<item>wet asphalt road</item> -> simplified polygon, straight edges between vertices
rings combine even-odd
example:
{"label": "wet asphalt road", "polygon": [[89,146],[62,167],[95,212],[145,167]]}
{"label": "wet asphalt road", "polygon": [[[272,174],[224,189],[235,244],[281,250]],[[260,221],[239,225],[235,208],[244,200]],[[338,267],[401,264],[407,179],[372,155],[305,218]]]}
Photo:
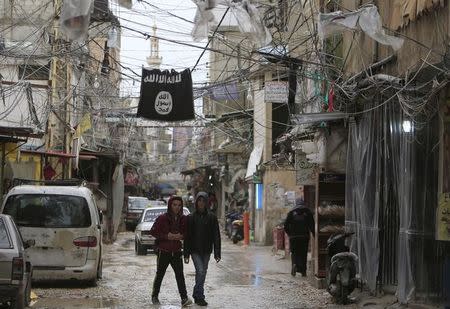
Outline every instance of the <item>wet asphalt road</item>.
{"label": "wet asphalt road", "polygon": [[[331,297],[323,290],[318,290],[312,287],[305,278],[297,277],[291,277],[289,273],[289,261],[273,255],[268,247],[251,246],[246,248],[242,244],[234,245],[227,239],[223,239],[222,250],[222,261],[217,263],[211,259],[205,286],[206,299],[209,303],[208,308],[325,308],[330,307]],[[151,286],[156,270],[156,257],[150,250],[147,256],[136,256],[134,250],[134,233],[128,232],[119,234],[117,241],[111,245],[105,246],[103,273],[103,279],[99,281],[97,287],[86,287],[78,283],[57,283],[34,286],[33,291],[38,297],[32,304],[31,308],[180,308],[180,302],[173,271],[169,268],[164,279],[160,295],[161,306],[152,306],[150,297]],[[191,294],[194,283],[194,269],[192,262],[185,266],[185,274],[188,293]],[[189,308],[202,308],[194,305]]]}

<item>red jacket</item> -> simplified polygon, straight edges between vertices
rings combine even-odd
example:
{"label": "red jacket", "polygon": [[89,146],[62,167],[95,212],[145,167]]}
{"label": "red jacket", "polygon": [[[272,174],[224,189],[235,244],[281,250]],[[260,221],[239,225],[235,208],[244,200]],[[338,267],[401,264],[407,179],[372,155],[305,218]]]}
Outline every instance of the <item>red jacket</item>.
{"label": "red jacket", "polygon": [[156,220],[154,224],[151,229],[150,234],[156,238],[156,246],[159,250],[167,252],[181,252],[182,246],[182,242],[179,240],[168,240],[168,232],[176,234],[180,232],[185,238],[187,230],[187,218],[182,213],[176,220],[171,214],[167,213],[160,215]]}

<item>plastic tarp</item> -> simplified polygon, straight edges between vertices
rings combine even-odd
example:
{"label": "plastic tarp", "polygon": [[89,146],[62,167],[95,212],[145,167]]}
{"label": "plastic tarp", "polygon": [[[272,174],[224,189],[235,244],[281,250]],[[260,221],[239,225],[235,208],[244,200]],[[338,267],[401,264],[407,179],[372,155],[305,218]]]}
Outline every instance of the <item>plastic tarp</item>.
{"label": "plastic tarp", "polygon": [[323,14],[319,12],[318,23],[318,34],[321,39],[324,39],[334,34],[339,33],[347,29],[355,30],[360,29],[373,39],[382,44],[391,46],[395,50],[399,50],[402,46],[404,41],[403,39],[392,36],[386,34],[382,27],[382,22],[377,7],[373,5],[368,5],[354,12],[346,13],[339,11]]}
{"label": "plastic tarp", "polygon": [[262,143],[260,144],[256,144],[253,149],[250,155],[248,163],[247,171],[245,177],[245,179],[249,179],[248,178],[253,176],[257,169],[257,166],[261,161],[263,149],[263,145]]}
{"label": "plastic tarp", "polygon": [[346,197],[346,228],[350,231],[356,234],[352,237],[351,250],[359,256],[359,273],[362,281],[366,283],[371,291],[375,291],[376,287],[380,253],[379,236],[379,227],[378,220],[379,216],[380,184],[381,176],[377,164],[380,159],[376,142],[380,140],[379,131],[376,126],[376,119],[372,114],[368,114],[362,119],[356,123],[351,123],[349,129],[349,140],[347,156]]}
{"label": "plastic tarp", "polygon": [[[444,259],[449,253],[447,245],[435,240],[436,212],[438,201],[439,123],[437,114],[418,129],[414,125],[404,126],[409,120],[405,119],[399,104],[385,104],[350,123],[347,159],[346,210],[346,228],[355,233],[351,240],[350,249],[359,256],[359,271],[362,281],[374,292],[379,284],[396,285],[399,302],[406,303],[415,297],[428,298],[442,294],[443,289],[442,278]],[[379,104],[380,99],[364,107],[369,108]]]}

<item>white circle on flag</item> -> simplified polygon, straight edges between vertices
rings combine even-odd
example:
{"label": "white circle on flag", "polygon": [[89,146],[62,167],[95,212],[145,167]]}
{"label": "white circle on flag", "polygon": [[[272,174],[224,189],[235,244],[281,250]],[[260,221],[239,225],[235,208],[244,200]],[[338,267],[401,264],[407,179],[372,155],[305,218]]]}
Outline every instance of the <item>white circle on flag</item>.
{"label": "white circle on flag", "polygon": [[155,101],[155,110],[158,114],[162,115],[166,115],[170,113],[172,111],[173,105],[173,101],[172,97],[170,93],[166,91],[162,91],[157,94]]}

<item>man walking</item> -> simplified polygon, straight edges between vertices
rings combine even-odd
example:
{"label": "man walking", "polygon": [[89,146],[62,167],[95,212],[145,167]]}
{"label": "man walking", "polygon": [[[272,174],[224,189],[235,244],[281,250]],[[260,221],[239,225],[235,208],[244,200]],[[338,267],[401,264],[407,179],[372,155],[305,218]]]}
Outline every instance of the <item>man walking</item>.
{"label": "man walking", "polygon": [[181,253],[182,245],[181,240],[183,240],[187,229],[186,223],[187,219],[183,214],[183,202],[181,197],[177,196],[172,196],[168,202],[168,209],[167,213],[160,215],[156,220],[149,233],[156,238],[157,264],[157,270],[153,285],[152,298],[152,303],[156,305],[160,303],[158,296],[160,291],[162,281],[166,272],[169,263],[174,270],[179,293],[181,298],[181,305],[184,307],[193,303],[189,298],[188,299],[183,270],[182,251]]}
{"label": "man walking", "polygon": [[288,214],[284,225],[284,229],[289,238],[292,264],[291,275],[295,276],[297,271],[305,277],[306,276],[307,262],[307,256],[310,234],[311,233],[315,236],[314,225],[315,227],[314,219],[312,213],[304,204],[303,199],[296,199],[296,206]]}
{"label": "man walking", "polygon": [[188,231],[184,243],[184,253],[185,263],[189,263],[189,256],[191,256],[196,270],[194,291],[193,295],[195,303],[200,306],[207,306],[208,304],[205,299],[204,290],[204,285],[210,256],[213,251],[216,262],[219,262],[221,258],[221,243],[219,227],[217,217],[212,213],[208,211],[208,194],[204,192],[199,192],[196,197],[194,205],[195,207],[194,213],[188,216]]}

